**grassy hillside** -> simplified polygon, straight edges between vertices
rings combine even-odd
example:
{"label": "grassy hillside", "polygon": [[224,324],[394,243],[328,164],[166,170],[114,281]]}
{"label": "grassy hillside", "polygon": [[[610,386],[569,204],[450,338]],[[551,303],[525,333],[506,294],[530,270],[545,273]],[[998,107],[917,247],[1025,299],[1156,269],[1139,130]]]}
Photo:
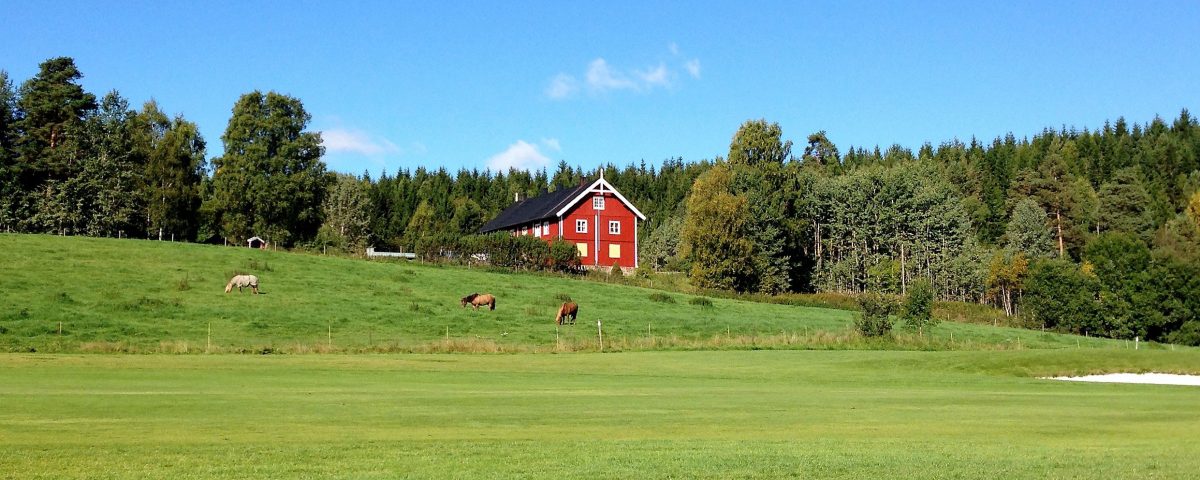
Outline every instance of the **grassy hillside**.
{"label": "grassy hillside", "polygon": [[778,478],[1108,478],[1192,478],[1200,468],[1194,438],[1200,420],[1195,387],[1093,384],[1039,380],[1036,376],[1097,371],[1155,370],[1198,373],[1200,358],[1195,352],[1062,349],[985,352],[797,351],[640,352],[558,355],[342,355],[338,356],[0,355],[0,472],[19,472],[20,478]]}
{"label": "grassy hillside", "polygon": [[[1128,348],[1128,343],[987,326],[945,323],[923,337],[901,334],[894,343],[867,343],[849,332],[852,312],[712,298],[711,305],[695,305],[694,296],[562,277],[503,273],[411,263],[380,262],[228,247],[148,241],[0,234],[0,350],[49,352],[106,351],[192,353],[205,352],[506,351],[597,350],[596,320],[602,320],[608,350],[758,348],[890,348],[933,349],[1093,347]],[[237,272],[259,275],[264,295],[222,293],[225,282]],[[556,329],[552,319],[562,297],[580,304],[580,320],[576,326]],[[491,292],[499,298],[496,311],[463,309],[458,298],[473,292]]]}

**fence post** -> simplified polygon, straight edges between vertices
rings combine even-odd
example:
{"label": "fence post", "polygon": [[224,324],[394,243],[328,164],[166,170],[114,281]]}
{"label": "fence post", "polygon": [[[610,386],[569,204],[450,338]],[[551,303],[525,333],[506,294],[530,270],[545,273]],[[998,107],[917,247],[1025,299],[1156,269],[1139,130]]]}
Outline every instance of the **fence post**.
{"label": "fence post", "polygon": [[603,352],[604,348],[603,340],[602,325],[600,320],[597,320],[597,324],[599,341],[600,351]]}

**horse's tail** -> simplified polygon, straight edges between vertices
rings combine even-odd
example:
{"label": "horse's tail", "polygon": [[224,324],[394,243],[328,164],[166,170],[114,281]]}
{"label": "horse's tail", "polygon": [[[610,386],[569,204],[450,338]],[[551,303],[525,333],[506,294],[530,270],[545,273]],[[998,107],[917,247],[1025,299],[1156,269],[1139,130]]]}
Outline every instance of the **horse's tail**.
{"label": "horse's tail", "polygon": [[225,288],[225,293],[230,293],[233,287],[236,280],[236,276],[230,280],[227,284]]}
{"label": "horse's tail", "polygon": [[490,310],[493,310],[493,312],[496,308],[496,300],[493,296],[489,305]]}

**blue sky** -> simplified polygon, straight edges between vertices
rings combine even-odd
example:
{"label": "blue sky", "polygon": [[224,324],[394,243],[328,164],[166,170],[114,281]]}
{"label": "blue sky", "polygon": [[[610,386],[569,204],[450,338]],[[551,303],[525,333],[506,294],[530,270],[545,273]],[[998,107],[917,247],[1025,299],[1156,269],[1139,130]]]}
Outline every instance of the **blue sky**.
{"label": "blue sky", "polygon": [[1177,116],[1181,108],[1200,109],[1200,2],[1005,1],[1001,2],[438,2],[178,2],[172,1],[38,2],[0,1],[0,65],[18,84],[36,73],[38,63],[54,56],[72,56],[84,74],[82,85],[99,96],[115,88],[136,107],[153,97],[163,110],[198,123],[213,157],[221,153],[220,139],[238,95],[255,90],[273,90],[300,98],[312,116],[311,129],[324,133],[329,168],[355,174],[420,166],[457,168],[554,168],[560,159],[589,169],[604,162],[658,164],[670,156],[692,161],[726,155],[730,139],[742,121],[761,118],[781,124],[785,137],[803,145],[806,135],[823,129],[843,152],[849,147],[899,144],[915,149],[927,141],[1033,135],[1045,127],[1095,128],[1119,116],[1138,122]]}

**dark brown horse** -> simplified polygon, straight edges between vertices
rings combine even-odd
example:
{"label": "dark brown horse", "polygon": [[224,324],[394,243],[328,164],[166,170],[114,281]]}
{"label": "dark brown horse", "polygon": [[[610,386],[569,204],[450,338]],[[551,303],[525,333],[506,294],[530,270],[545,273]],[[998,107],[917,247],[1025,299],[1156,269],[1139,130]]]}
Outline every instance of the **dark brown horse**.
{"label": "dark brown horse", "polygon": [[556,316],[556,321],[557,325],[563,325],[564,323],[574,325],[578,311],[578,304],[571,302],[565,302],[559,309]]}
{"label": "dark brown horse", "polygon": [[490,294],[485,294],[473,293],[461,299],[461,303],[464,308],[469,304],[476,310],[481,306],[484,305],[488,305],[490,310],[495,310],[496,306],[496,300],[494,296]]}

